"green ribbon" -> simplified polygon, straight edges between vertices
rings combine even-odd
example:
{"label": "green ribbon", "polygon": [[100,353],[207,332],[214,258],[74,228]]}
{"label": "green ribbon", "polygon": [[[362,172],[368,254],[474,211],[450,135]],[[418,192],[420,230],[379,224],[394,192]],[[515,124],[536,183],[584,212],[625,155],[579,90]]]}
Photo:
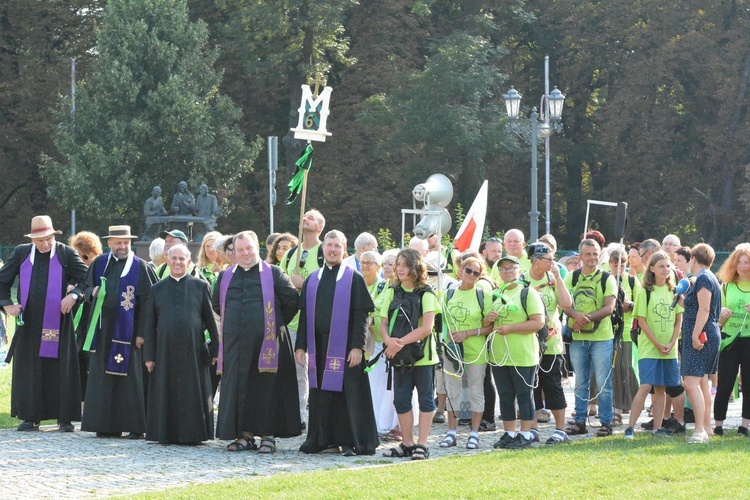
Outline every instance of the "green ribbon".
{"label": "green ribbon", "polygon": [[89,352],[95,335],[96,327],[100,317],[105,295],[106,295],[106,278],[102,276],[98,294],[97,296],[94,309],[87,333],[86,340],[83,347],[83,351]]}
{"label": "green ribbon", "polygon": [[78,307],[78,309],[73,319],[73,328],[74,332],[76,331],[80,323],[83,314],[83,310],[84,308],[82,304]]}
{"label": "green ribbon", "polygon": [[304,151],[296,163],[297,168],[293,177],[288,184],[288,188],[290,189],[290,194],[287,201],[287,204],[293,204],[297,197],[302,191],[304,187],[304,179],[305,171],[309,171],[312,166],[312,158],[313,150],[312,145],[308,143]]}

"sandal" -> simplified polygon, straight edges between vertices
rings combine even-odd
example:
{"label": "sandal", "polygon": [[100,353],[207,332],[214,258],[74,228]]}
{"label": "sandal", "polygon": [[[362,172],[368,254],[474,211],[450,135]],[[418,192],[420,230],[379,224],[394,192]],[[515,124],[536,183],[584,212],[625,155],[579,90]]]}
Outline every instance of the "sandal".
{"label": "sandal", "polygon": [[617,427],[623,425],[623,422],[622,415],[618,414],[615,414],[612,420],[611,425],[613,427]]}
{"label": "sandal", "polygon": [[497,430],[496,425],[494,422],[489,422],[483,419],[480,423],[478,430],[480,432],[486,432],[495,431]]}
{"label": "sandal", "polygon": [[276,443],[274,438],[269,437],[265,437],[260,440],[262,441],[258,450],[259,453],[268,454],[274,453],[276,450]]}
{"label": "sandal", "polygon": [[227,450],[232,452],[247,451],[252,451],[258,449],[254,437],[247,437],[241,436],[227,446]]}
{"label": "sandal", "polygon": [[611,426],[607,424],[602,424],[600,428],[596,431],[596,436],[600,437],[604,437],[611,436],[613,432]]}
{"label": "sandal", "polygon": [[412,456],[414,450],[414,446],[407,446],[401,443],[396,447],[392,447],[386,450],[382,454],[382,456],[390,458],[401,458],[408,457]]}
{"label": "sandal", "polygon": [[421,444],[415,444],[411,457],[412,460],[424,460],[429,458],[430,454],[429,449],[425,446]]}
{"label": "sandal", "polygon": [[398,442],[402,441],[403,437],[401,431],[397,430],[398,429],[393,429],[390,431],[380,436],[381,440],[388,441],[398,441]]}
{"label": "sandal", "polygon": [[582,422],[575,422],[569,426],[571,427],[566,428],[565,431],[567,435],[580,435],[587,434],[586,424]]}
{"label": "sandal", "polygon": [[454,434],[448,434],[438,445],[442,448],[453,447],[457,445],[456,435]]}
{"label": "sandal", "polygon": [[551,413],[549,410],[543,409],[541,410],[540,410],[538,415],[537,422],[542,423],[546,423],[550,422],[551,417]]}
{"label": "sandal", "polygon": [[471,435],[468,440],[466,446],[467,450],[468,449],[474,450],[479,448],[479,441],[478,437]]}

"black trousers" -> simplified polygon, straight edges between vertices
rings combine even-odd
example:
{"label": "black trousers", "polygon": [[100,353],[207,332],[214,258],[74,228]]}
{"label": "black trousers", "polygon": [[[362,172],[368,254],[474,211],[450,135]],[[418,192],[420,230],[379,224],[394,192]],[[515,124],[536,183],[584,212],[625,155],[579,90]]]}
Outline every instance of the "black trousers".
{"label": "black trousers", "polygon": [[720,421],[725,420],[729,401],[738,373],[741,367],[742,403],[742,418],[750,420],[750,337],[738,337],[726,348],[720,352],[718,368],[718,385],[714,402],[714,419]]}

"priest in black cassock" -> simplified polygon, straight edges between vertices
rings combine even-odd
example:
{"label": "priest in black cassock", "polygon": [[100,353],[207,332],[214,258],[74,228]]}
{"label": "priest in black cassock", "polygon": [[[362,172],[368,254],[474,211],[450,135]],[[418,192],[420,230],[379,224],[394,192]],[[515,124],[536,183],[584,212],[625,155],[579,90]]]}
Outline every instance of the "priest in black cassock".
{"label": "priest in black cassock", "polygon": [[[17,246],[0,271],[0,304],[8,315],[17,318],[17,327],[9,352],[9,360],[12,356],[11,415],[24,421],[18,427],[19,431],[38,431],[40,420],[58,419],[60,431],[73,432],[72,421],[81,420],[81,397],[79,367],[75,335],[72,326],[71,309],[82,296],[82,286],[87,268],[74,249],[55,240],[55,235],[62,232],[54,230],[50,216],[37,216],[32,219],[30,235],[31,243]],[[18,293],[18,305],[11,299],[11,289],[17,276],[19,278]],[[80,287],[68,292],[68,285]]]}
{"label": "priest in black cassock", "polygon": [[[164,444],[196,444],[214,438],[213,398],[209,366],[217,361],[218,351],[218,329],[212,308],[208,282],[187,274],[191,256],[187,246],[180,244],[169,249],[167,256],[170,275],[152,287],[145,313],[145,322],[143,351],[145,365],[151,375],[149,384],[146,439]],[[206,339],[205,331],[209,331],[209,340]]]}
{"label": "priest in black cassock", "polygon": [[305,279],[300,300],[300,320],[295,354],[298,364],[302,365],[307,350],[310,386],[308,431],[306,440],[300,448],[303,453],[316,453],[338,445],[344,456],[373,455],[379,443],[368,378],[363,360],[368,313],[375,309],[364,279],[360,273],[350,267],[341,265],[346,248],[346,238],[340,231],[334,230],[327,233],[324,239],[325,266]]}
{"label": "priest in black cassock", "polygon": [[130,226],[110,226],[107,238],[111,251],[96,258],[90,266],[86,279],[86,297],[94,302],[84,349],[90,352],[89,378],[85,398],[86,404],[81,426],[82,431],[96,432],[97,437],[119,437],[125,431],[132,440],[142,438],[146,428],[143,382],[142,337],[145,317],[144,313],[151,287],[157,280],[151,267],[131,251],[131,239],[138,237],[130,235]]}
{"label": "priest in black cassock", "polygon": [[[220,344],[218,369],[222,372],[217,430],[217,438],[235,440],[227,446],[229,451],[257,450],[262,453],[273,453],[276,449],[275,437],[291,437],[300,435],[298,387],[291,341],[286,328],[297,312],[299,296],[289,277],[278,267],[263,262],[259,257],[259,245],[257,235],[251,231],[244,231],[234,236],[234,247],[237,264],[222,272],[217,279],[212,300],[214,310],[220,314]],[[262,438],[259,447],[255,440],[256,435]]]}

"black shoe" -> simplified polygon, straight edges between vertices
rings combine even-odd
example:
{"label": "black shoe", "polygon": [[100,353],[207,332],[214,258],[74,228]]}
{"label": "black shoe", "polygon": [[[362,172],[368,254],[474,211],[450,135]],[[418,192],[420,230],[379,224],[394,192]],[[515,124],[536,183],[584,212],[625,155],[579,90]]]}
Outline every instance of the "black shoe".
{"label": "black shoe", "polygon": [[675,427],[678,423],[676,419],[675,419],[671,417],[665,420],[664,420],[662,424],[662,428],[664,428],[670,430]]}
{"label": "black shoe", "polygon": [[686,429],[685,425],[681,424],[678,421],[674,426],[669,429],[670,433],[673,434],[684,434],[686,433]]}
{"label": "black shoe", "polygon": [[641,426],[642,429],[647,430],[653,430],[654,420],[655,419],[651,419],[650,421],[642,423]]}
{"label": "black shoe", "polygon": [[695,419],[694,412],[692,408],[685,408],[684,413],[684,423],[695,423]]}
{"label": "black shoe", "polygon": [[532,443],[531,440],[527,439],[519,432],[516,436],[504,449],[514,449],[514,450],[527,448],[530,447]]}
{"label": "black shoe", "polygon": [[354,450],[351,446],[347,445],[342,445],[341,448],[341,452],[342,456],[347,457],[351,457],[356,456],[356,454]]}
{"label": "black shoe", "polygon": [[714,434],[717,436],[724,436],[724,433],[723,426],[718,426],[714,428]]}
{"label": "black shoe", "polygon": [[123,435],[122,434],[121,432],[97,432],[95,437],[102,438],[119,438]]}
{"label": "black shoe", "polygon": [[748,428],[741,426],[739,426],[737,430],[738,435],[749,437]]}
{"label": "black shoe", "polygon": [[59,431],[62,432],[74,432],[75,428],[71,422],[59,422]]}
{"label": "black shoe", "polygon": [[130,432],[126,437],[129,439],[134,440],[143,439],[143,435],[142,433]]}
{"label": "black shoe", "polygon": [[492,446],[495,448],[505,449],[515,438],[510,437],[510,434],[506,431],[501,437],[499,441],[498,441]]}
{"label": "black shoe", "polygon": [[39,422],[28,421],[24,421],[17,427],[17,431],[22,431],[22,432],[39,430]]}

